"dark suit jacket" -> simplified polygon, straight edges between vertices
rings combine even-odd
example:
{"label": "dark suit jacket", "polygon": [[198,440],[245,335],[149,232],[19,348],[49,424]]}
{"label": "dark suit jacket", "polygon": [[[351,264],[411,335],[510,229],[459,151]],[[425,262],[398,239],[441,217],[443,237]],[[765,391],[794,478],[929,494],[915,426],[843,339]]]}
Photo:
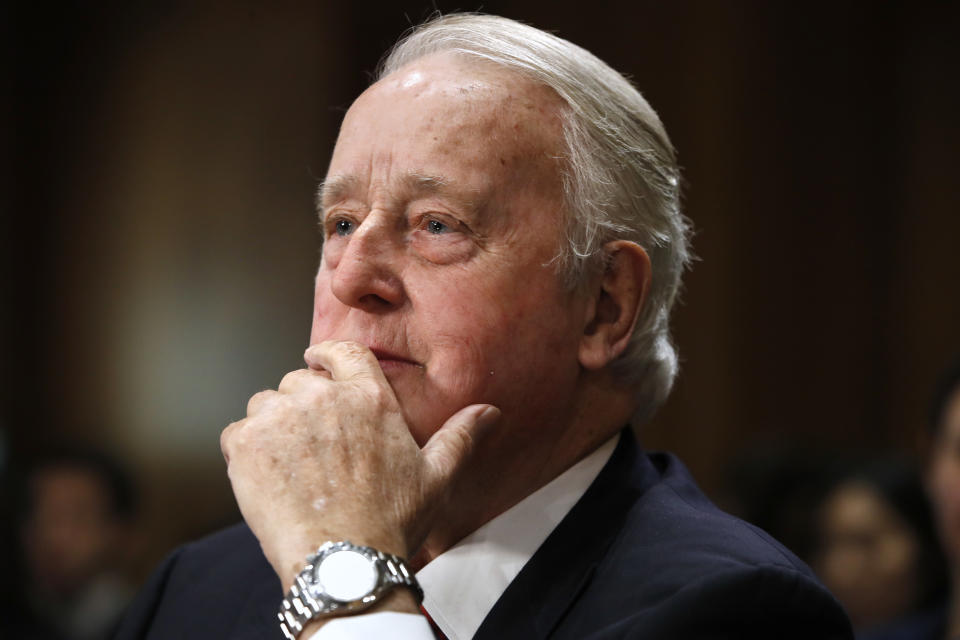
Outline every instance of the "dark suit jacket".
{"label": "dark suit jacket", "polygon": [[[484,640],[630,638],[646,640],[676,640],[708,638],[818,639],[853,638],[843,610],[800,560],[762,531],[720,511],[699,491],[683,464],[669,454],[645,454],[639,451],[630,432],[625,433],[607,465],[579,502],[553,532],[503,594],[474,637]],[[282,596],[279,581],[261,553],[258,543],[247,527],[242,524],[175,551],[152,576],[119,629],[116,640],[208,640],[222,638],[245,640],[280,638],[275,612]]]}

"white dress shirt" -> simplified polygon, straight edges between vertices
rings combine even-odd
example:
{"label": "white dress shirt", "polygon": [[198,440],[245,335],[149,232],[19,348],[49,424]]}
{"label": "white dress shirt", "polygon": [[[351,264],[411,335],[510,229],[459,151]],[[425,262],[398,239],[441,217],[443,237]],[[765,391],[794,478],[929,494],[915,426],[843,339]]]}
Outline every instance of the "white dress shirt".
{"label": "white dress shirt", "polygon": [[[611,456],[618,440],[615,436],[549,483],[487,523],[433,560],[416,574],[425,594],[423,606],[440,629],[450,640],[469,640],[508,586],[549,535],[586,491]],[[379,612],[333,619],[326,624],[309,640],[361,640],[387,637],[398,640],[433,640],[434,636],[426,619],[421,615],[393,612]]]}

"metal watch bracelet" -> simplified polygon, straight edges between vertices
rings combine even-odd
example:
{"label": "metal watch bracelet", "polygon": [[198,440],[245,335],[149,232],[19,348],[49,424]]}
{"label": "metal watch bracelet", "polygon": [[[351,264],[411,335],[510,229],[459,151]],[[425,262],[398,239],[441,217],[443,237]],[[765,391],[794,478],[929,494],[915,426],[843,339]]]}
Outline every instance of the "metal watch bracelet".
{"label": "metal watch bracelet", "polygon": [[[307,558],[305,567],[297,576],[282,602],[278,614],[281,630],[287,640],[295,640],[310,620],[348,614],[364,610],[379,600],[395,586],[409,587],[413,592],[418,604],[423,601],[423,592],[416,579],[402,558],[370,547],[358,546],[347,541],[337,542],[327,542]],[[351,601],[339,600],[325,593],[315,582],[315,571],[319,564],[327,557],[340,551],[351,551],[361,554],[371,561],[377,572],[376,584],[364,597]]]}

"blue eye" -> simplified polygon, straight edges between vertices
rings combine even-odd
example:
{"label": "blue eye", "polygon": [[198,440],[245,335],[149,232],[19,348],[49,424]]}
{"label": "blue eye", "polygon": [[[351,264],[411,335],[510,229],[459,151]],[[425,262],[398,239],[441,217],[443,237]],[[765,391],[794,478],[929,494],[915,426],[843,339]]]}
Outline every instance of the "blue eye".
{"label": "blue eye", "polygon": [[449,227],[441,222],[437,220],[429,220],[427,224],[427,229],[429,233],[434,234],[442,234],[449,231]]}
{"label": "blue eye", "polygon": [[350,220],[341,219],[336,221],[335,226],[335,233],[339,236],[346,236],[350,234],[354,229],[354,225]]}

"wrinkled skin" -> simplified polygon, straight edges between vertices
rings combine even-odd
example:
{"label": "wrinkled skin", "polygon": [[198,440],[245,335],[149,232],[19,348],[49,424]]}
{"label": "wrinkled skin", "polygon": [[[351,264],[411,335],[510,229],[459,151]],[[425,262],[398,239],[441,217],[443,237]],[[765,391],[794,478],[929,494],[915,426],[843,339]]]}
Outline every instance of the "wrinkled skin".
{"label": "wrinkled skin", "polygon": [[[327,341],[308,349],[305,360],[314,368],[287,373],[276,392],[264,391],[250,398],[246,419],[227,428],[223,437],[229,475],[245,519],[253,528],[269,561],[281,576],[291,582],[306,554],[318,545],[317,540],[347,539],[405,556],[425,537],[427,524],[459,460],[469,455],[473,436],[497,419],[500,411],[485,405],[468,407],[448,422],[445,432],[422,451],[411,438],[395,396],[370,351],[357,343]],[[298,558],[289,548],[306,549]]]}
{"label": "wrinkled skin", "polygon": [[[649,282],[649,263],[643,250],[629,242],[610,246],[613,266],[591,294],[570,292],[559,280],[554,260],[561,240],[561,102],[553,93],[516,75],[442,54],[420,59],[369,88],[346,114],[323,189],[320,215],[325,241],[317,278],[308,368],[287,374],[277,391],[264,391],[250,399],[247,418],[229,426],[220,438],[234,492],[243,514],[284,585],[289,585],[307,555],[325,540],[350,540],[404,556],[429,559],[542,485],[612,435],[628,417],[632,402],[605,390],[615,388],[602,375],[595,386],[585,383],[584,372],[600,370],[624,348]],[[414,610],[408,593],[391,608]],[[588,414],[592,427],[581,426]]]}
{"label": "wrinkled skin", "polygon": [[585,304],[560,286],[553,261],[561,238],[559,219],[562,203],[557,159],[560,134],[559,101],[551,94],[501,71],[466,70],[461,63],[442,58],[420,61],[380,83],[359,98],[345,118],[325,184],[322,220],[325,238],[323,257],[316,283],[312,343],[331,338],[357,341],[372,348],[398,397],[415,439],[422,445],[451,414],[468,404],[483,402],[497,405],[512,423],[511,435],[554,414],[578,375],[577,350]]}

